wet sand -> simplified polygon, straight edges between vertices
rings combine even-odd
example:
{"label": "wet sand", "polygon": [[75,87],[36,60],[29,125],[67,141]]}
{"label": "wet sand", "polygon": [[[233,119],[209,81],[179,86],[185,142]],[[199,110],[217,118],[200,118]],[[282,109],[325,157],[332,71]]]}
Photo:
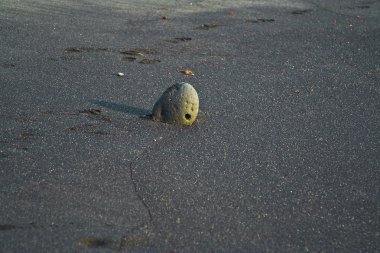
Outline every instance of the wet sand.
{"label": "wet sand", "polygon": [[[380,116],[379,83],[380,65],[379,3],[372,1],[236,1],[192,1],[153,1],[29,1],[25,3],[7,0],[0,3],[0,193],[0,252],[330,252],[376,252],[380,247],[379,135]],[[189,128],[150,121],[142,116],[150,113],[155,101],[168,86],[181,81],[191,83],[198,91],[201,111],[197,123]],[[177,70],[190,69],[195,76],[185,75]]]}

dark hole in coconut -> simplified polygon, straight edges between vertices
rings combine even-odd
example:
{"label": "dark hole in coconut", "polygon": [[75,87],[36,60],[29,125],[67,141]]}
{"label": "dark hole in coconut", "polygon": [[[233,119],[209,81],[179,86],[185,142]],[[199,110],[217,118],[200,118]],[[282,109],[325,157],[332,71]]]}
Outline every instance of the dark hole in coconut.
{"label": "dark hole in coconut", "polygon": [[191,119],[191,115],[189,114],[185,114],[185,116],[186,120],[190,120]]}

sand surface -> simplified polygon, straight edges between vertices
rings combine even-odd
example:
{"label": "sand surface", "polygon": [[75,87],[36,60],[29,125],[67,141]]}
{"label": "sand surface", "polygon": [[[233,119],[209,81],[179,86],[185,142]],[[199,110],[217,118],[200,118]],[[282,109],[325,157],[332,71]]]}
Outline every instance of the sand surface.
{"label": "sand surface", "polygon": [[[380,5],[378,1],[100,1],[21,1],[1,0],[0,8],[0,252],[324,252],[378,252],[380,248],[380,86]],[[192,83],[200,97],[200,115],[192,127],[175,126],[152,121],[142,116],[150,113],[156,100],[168,86],[181,81]],[[192,70],[195,76],[186,76],[177,70]]]}

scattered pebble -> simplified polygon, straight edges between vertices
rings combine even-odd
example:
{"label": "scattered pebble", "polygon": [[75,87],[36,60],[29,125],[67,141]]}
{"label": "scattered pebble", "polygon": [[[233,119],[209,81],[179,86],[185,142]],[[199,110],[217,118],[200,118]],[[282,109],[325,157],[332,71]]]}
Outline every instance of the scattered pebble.
{"label": "scattered pebble", "polygon": [[117,75],[121,77],[126,75],[125,74],[121,72],[118,72]]}

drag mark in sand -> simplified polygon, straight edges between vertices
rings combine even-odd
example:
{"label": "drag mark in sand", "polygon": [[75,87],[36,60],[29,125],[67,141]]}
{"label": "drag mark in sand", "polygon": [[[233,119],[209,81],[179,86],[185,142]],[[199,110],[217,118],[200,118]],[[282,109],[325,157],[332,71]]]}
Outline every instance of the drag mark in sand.
{"label": "drag mark in sand", "polygon": [[79,110],[67,111],[44,111],[39,114],[46,116],[52,115],[57,116],[74,116],[81,117],[85,116],[91,122],[75,125],[66,129],[74,132],[78,132],[89,135],[109,135],[109,133],[101,129],[104,124],[111,122],[111,117],[107,115],[99,109],[94,108]]}
{"label": "drag mark in sand", "polygon": [[[19,230],[32,230],[36,229],[53,228],[58,228],[66,226],[64,225],[59,226],[56,224],[44,225],[40,225],[33,222],[31,222],[27,224],[20,224],[16,225],[12,224],[0,224],[0,231],[4,231]],[[73,223],[71,222],[67,224],[69,225],[73,225]]]}
{"label": "drag mark in sand", "polygon": [[3,63],[5,64],[1,64],[1,67],[8,69],[9,68],[14,68],[15,66],[15,64],[7,63]]}
{"label": "drag mark in sand", "polygon": [[91,248],[95,248],[102,247],[106,246],[107,243],[106,240],[102,239],[94,238],[88,238],[84,239],[81,239],[79,243],[81,245]]}
{"label": "drag mark in sand", "polygon": [[[68,47],[63,49],[64,54],[68,54],[89,53],[98,53],[117,52],[123,55],[128,55],[126,56],[125,56],[120,59],[121,61],[132,62],[138,59],[136,58],[138,57],[143,57],[146,55],[155,55],[159,54],[159,51],[152,49],[140,48],[130,49],[128,50],[124,48],[125,49],[114,49],[103,47]],[[144,64],[152,64],[157,63],[162,61],[159,59],[151,59],[145,58],[141,60],[140,59],[139,63]],[[5,65],[3,63],[2,67],[6,68],[15,67],[9,64]],[[185,41],[189,38],[175,38],[179,41]],[[63,59],[65,58],[60,57]]]}
{"label": "drag mark in sand", "polygon": [[79,245],[89,248],[98,249],[103,248],[107,248],[118,252],[123,251],[136,250],[140,250],[149,248],[153,246],[152,239],[150,232],[146,232],[146,225],[139,232],[124,236],[119,239],[115,240],[106,239],[100,238],[83,238],[79,240]]}
{"label": "drag mark in sand", "polygon": [[[125,51],[121,51],[120,54],[129,55],[120,59],[123,61],[132,62],[136,60],[137,58],[135,57],[143,57],[146,55],[156,55],[160,53],[156,50],[152,49],[136,48],[138,49],[133,49]],[[145,58],[139,61],[140,64],[152,64],[157,63],[162,61],[159,59],[151,59]]]}
{"label": "drag mark in sand", "polygon": [[193,39],[189,37],[179,37],[175,38],[166,40],[163,41],[169,42],[175,44],[182,42],[192,41],[191,40]]}
{"label": "drag mark in sand", "polygon": [[263,23],[270,22],[268,23],[273,22],[276,20],[272,18],[259,18],[257,19],[246,19],[245,22],[248,23],[257,23],[261,22]]}
{"label": "drag mark in sand", "polygon": [[368,9],[371,7],[368,5],[359,5],[355,7],[358,9]]}
{"label": "drag mark in sand", "polygon": [[194,28],[194,29],[201,30],[207,30],[215,28],[222,26],[222,25],[215,23],[212,23],[208,24],[203,24]]}
{"label": "drag mark in sand", "polygon": [[122,57],[121,60],[124,61],[128,62],[132,62],[136,60],[136,58],[134,57],[124,56],[126,57]]}
{"label": "drag mark in sand", "polygon": [[145,64],[153,64],[159,62],[161,62],[161,60],[157,59],[143,59],[138,63]]}
{"label": "drag mark in sand", "polygon": [[119,53],[124,54],[135,56],[153,55],[155,55],[159,54],[159,52],[158,51],[153,49],[149,49],[137,48],[138,49],[133,49],[125,51],[122,51]]}
{"label": "drag mark in sand", "polygon": [[296,15],[301,15],[313,12],[315,10],[311,9],[304,9],[302,10],[295,10],[291,12],[291,14]]}
{"label": "drag mark in sand", "polygon": [[111,121],[111,117],[107,115],[106,115],[99,109],[86,109],[84,110],[79,110],[77,116],[78,116],[82,114],[86,115],[89,119],[93,120],[94,122],[89,124],[85,124],[74,126],[69,128],[69,130],[74,131],[78,131],[88,135],[106,135],[110,134],[106,132],[98,129],[100,126],[106,122],[110,122]]}
{"label": "drag mark in sand", "polygon": [[102,48],[84,47],[71,47],[63,49],[64,53],[82,53],[99,52],[110,52],[114,51],[114,50],[107,48]]}
{"label": "drag mark in sand", "polygon": [[11,224],[0,224],[0,231],[7,231],[12,230],[17,228],[15,225]]}

